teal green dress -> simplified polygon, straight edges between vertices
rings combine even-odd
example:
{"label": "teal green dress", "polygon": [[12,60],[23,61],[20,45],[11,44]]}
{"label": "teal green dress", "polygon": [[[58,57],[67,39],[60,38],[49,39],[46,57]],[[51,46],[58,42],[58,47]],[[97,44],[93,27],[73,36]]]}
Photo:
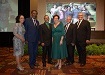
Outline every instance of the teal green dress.
{"label": "teal green dress", "polygon": [[52,58],[53,59],[63,59],[67,57],[67,51],[65,39],[63,39],[63,44],[61,46],[60,43],[61,37],[65,35],[64,27],[62,22],[60,22],[60,24],[55,28],[53,24],[52,31],[52,35],[53,39],[52,46],[52,56],[51,54]]}

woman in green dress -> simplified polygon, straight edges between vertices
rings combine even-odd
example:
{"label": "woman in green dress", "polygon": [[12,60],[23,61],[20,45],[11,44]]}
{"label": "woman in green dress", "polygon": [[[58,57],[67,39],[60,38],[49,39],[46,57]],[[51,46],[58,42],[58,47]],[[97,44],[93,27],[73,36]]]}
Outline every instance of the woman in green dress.
{"label": "woman in green dress", "polygon": [[57,67],[58,65],[58,69],[60,69],[62,65],[61,63],[61,59],[63,59],[67,57],[67,52],[66,43],[64,37],[65,33],[63,23],[59,21],[59,16],[58,15],[54,15],[54,18],[53,16],[54,23],[52,27],[52,59],[57,59],[57,64],[54,66]]}

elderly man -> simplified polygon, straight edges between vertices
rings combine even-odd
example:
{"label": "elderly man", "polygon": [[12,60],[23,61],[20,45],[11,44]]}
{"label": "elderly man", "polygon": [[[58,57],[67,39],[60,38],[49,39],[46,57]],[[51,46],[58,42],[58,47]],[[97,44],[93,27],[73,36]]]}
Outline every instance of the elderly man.
{"label": "elderly man", "polygon": [[91,34],[91,31],[90,22],[86,20],[84,20],[84,16],[83,12],[79,12],[78,17],[78,22],[76,22],[77,28],[77,32],[76,45],[79,56],[79,62],[81,67],[85,65],[86,63],[86,47],[87,43],[89,43],[90,38]]}
{"label": "elderly man", "polygon": [[76,40],[76,32],[77,26],[74,24],[72,24],[72,17],[70,16],[69,15],[66,19],[67,24],[65,26],[66,36],[65,34],[66,38],[66,42],[68,54],[68,58],[67,59],[66,64],[70,65],[74,63],[74,52]]}

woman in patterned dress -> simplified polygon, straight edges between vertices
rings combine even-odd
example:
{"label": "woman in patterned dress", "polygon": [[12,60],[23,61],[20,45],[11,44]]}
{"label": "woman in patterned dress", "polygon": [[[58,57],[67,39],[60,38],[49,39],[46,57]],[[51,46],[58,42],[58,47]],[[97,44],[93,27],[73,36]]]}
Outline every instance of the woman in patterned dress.
{"label": "woman in patterned dress", "polygon": [[14,55],[16,57],[17,69],[19,69],[21,71],[25,70],[24,69],[21,65],[21,55],[22,57],[24,53],[24,49],[23,49],[25,41],[24,36],[25,31],[23,23],[24,21],[24,16],[22,15],[20,15],[16,17],[16,23],[13,29],[13,35],[14,33],[13,41]]}

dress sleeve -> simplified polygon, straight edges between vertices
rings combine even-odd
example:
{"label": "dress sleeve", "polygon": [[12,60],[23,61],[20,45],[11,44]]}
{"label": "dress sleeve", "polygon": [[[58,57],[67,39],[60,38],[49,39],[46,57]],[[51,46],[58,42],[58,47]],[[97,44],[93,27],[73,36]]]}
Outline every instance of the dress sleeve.
{"label": "dress sleeve", "polygon": [[61,35],[64,36],[65,34],[64,26],[62,22],[61,23],[61,31],[62,29]]}
{"label": "dress sleeve", "polygon": [[18,34],[18,27],[16,23],[13,29],[13,34],[15,34],[13,35]]}

